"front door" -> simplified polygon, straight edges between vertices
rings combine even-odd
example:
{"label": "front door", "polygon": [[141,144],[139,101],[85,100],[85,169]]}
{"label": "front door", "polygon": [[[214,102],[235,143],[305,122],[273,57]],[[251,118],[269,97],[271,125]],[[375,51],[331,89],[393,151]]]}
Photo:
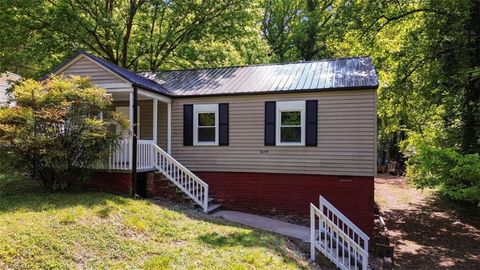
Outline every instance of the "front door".
{"label": "front door", "polygon": [[[116,112],[119,113],[125,117],[130,121],[129,107],[127,106],[119,106],[121,107],[116,107]],[[137,139],[140,139],[140,106],[138,106],[137,109]],[[129,138],[129,134],[125,134],[124,136],[126,140],[127,139]]]}
{"label": "front door", "polygon": [[[116,151],[115,158],[116,162],[120,164],[124,164],[121,166],[126,166],[130,161],[130,154],[129,154],[131,150],[130,137],[130,132],[126,132],[123,134],[123,139],[120,144]],[[129,111],[129,107],[127,106],[122,106],[120,107],[116,107],[116,112],[122,115],[128,119],[130,122]],[[138,134],[137,138],[141,137],[140,136],[140,130],[139,126],[140,120],[140,107],[137,107],[137,134]]]}

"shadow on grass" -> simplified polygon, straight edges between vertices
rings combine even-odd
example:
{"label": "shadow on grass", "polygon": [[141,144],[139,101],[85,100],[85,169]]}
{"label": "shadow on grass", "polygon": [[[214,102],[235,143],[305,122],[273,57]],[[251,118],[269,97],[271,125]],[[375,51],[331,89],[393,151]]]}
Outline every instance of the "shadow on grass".
{"label": "shadow on grass", "polygon": [[[197,237],[200,242],[208,245],[213,248],[235,247],[248,248],[252,248],[259,247],[268,249],[273,252],[282,257],[282,260],[287,263],[298,262],[298,257],[294,256],[293,252],[288,252],[294,247],[298,252],[299,250],[297,246],[293,247],[293,243],[288,242],[282,243],[278,238],[271,234],[263,233],[258,231],[250,230],[252,231],[230,233],[226,235],[222,235],[216,232],[204,234]],[[301,269],[307,269],[306,265],[302,265],[298,264],[297,266]],[[223,222],[218,223],[213,220],[209,221],[218,224],[223,224]],[[312,264],[310,267],[315,268]]]}
{"label": "shadow on grass", "polygon": [[393,209],[382,213],[387,223],[388,229],[393,232],[391,237],[396,247],[395,261],[398,269],[480,269],[480,211],[476,206],[456,203],[434,194],[418,204],[411,204],[410,209]]}
{"label": "shadow on grass", "polygon": [[222,235],[215,232],[201,235],[197,239],[204,243],[214,247],[236,246],[251,247],[271,247],[272,241],[274,241],[274,238],[256,231],[248,231],[250,232],[238,233],[233,233],[226,235]]}
{"label": "shadow on grass", "polygon": [[283,261],[295,263],[299,269],[318,269],[317,265],[306,262],[300,263],[302,258],[297,256],[301,253],[305,256],[307,256],[298,243],[273,233],[256,230],[247,226],[229,221],[222,218],[216,217],[203,213],[200,208],[196,209],[189,204],[182,203],[169,199],[157,199],[154,203],[160,206],[173,211],[182,213],[188,218],[221,226],[235,227],[245,229],[239,232],[224,234],[217,232],[206,232],[203,234],[199,234],[196,238],[197,241],[213,248],[236,247],[246,248],[255,247],[266,248],[282,257]]}
{"label": "shadow on grass", "polygon": [[[96,215],[107,218],[111,215],[110,203],[122,205],[129,211],[127,215],[131,216],[140,220],[142,226],[148,228],[148,223],[158,225],[158,220],[174,219],[178,218],[177,214],[173,214],[168,211],[160,212],[149,211],[153,216],[148,215],[145,220],[141,214],[142,208],[138,207],[128,208],[132,198],[98,192],[72,192],[50,193],[37,184],[25,178],[5,177],[0,174],[0,214],[25,211],[30,212],[54,211],[77,206],[92,208],[99,206]],[[252,230],[243,230],[223,235],[202,230],[197,227],[193,231],[197,232],[192,241],[210,246],[213,249],[230,246],[249,247],[261,247],[270,250],[279,256],[286,262],[292,263],[299,268],[308,268],[308,264],[297,253],[293,252],[291,243],[273,234]],[[209,223],[221,226],[244,228],[246,227],[204,214],[199,210],[195,210],[190,206],[171,202],[167,203],[154,203],[167,210],[174,211],[199,222],[193,226],[203,226],[202,223]],[[66,213],[60,219],[61,224],[67,225],[76,220],[75,213]],[[163,230],[153,230],[147,229],[146,233],[138,233],[146,237],[150,237],[149,233],[164,233]],[[166,224],[165,228],[177,225],[173,223]],[[176,237],[175,230],[168,230],[174,232],[168,237]],[[184,239],[183,235],[178,235],[178,239]],[[118,211],[117,207],[112,211]]]}
{"label": "shadow on grass", "polygon": [[127,203],[127,198],[121,196],[98,192],[87,192],[69,191],[52,193],[46,189],[40,184],[20,175],[12,174],[0,174],[0,212],[27,211],[32,211],[36,212],[54,209],[60,209],[78,206],[92,207],[98,205],[107,205],[109,200],[117,204],[123,204]]}

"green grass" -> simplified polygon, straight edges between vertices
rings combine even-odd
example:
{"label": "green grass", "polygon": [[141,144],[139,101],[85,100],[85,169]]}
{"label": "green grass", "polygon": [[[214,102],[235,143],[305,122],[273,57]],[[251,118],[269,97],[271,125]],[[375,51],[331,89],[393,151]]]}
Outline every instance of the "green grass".
{"label": "green grass", "polygon": [[0,174],[0,269],[59,269],[84,268],[133,269],[301,269],[307,269],[312,266],[299,254],[284,237],[240,227],[219,219],[210,217],[189,209],[166,203],[158,205],[146,200],[135,200],[125,197],[101,193],[61,193],[51,194],[21,177]]}

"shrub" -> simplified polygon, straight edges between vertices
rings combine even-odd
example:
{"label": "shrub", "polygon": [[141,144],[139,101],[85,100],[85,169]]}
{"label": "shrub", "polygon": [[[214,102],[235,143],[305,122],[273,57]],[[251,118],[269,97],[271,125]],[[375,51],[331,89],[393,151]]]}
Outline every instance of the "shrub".
{"label": "shrub", "polygon": [[425,144],[420,144],[415,147],[415,150],[409,158],[407,165],[407,178],[416,186],[421,188],[430,187],[438,187],[441,193],[455,200],[465,201],[480,204],[480,158],[479,153],[463,155],[451,148],[440,148]]}
{"label": "shrub", "polygon": [[[117,144],[127,126],[127,120],[111,110],[111,97],[106,94],[105,90],[94,86],[89,79],[76,76],[74,77],[55,77],[42,82],[31,80],[26,80],[13,87],[10,100],[15,102],[17,106],[0,109],[0,145],[1,149],[17,169],[29,174],[32,179],[39,181],[52,190],[66,189],[72,182],[86,179],[92,169],[107,157]],[[103,120],[98,116],[103,113]]]}

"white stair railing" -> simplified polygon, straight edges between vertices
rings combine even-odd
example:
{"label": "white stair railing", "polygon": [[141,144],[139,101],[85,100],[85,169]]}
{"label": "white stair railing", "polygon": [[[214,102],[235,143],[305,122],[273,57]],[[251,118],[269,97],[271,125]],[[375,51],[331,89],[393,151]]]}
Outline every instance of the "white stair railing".
{"label": "white stair railing", "polygon": [[[366,270],[368,266],[368,245],[369,237],[323,197],[320,195],[320,209],[310,203],[310,213],[311,223],[310,227],[311,247],[311,259],[315,261],[315,252],[318,250],[334,263],[337,267],[343,270]],[[317,219],[318,221],[318,229],[317,226]]]}
{"label": "white stair railing", "polygon": [[202,207],[204,212],[208,213],[208,184],[203,181],[194,174],[157,145],[152,143],[153,155],[153,165],[171,181],[194,201]]}
{"label": "white stair railing", "polygon": [[137,143],[137,169],[140,170],[150,169],[154,168],[153,161],[153,148],[154,142],[151,140],[138,140]]}

